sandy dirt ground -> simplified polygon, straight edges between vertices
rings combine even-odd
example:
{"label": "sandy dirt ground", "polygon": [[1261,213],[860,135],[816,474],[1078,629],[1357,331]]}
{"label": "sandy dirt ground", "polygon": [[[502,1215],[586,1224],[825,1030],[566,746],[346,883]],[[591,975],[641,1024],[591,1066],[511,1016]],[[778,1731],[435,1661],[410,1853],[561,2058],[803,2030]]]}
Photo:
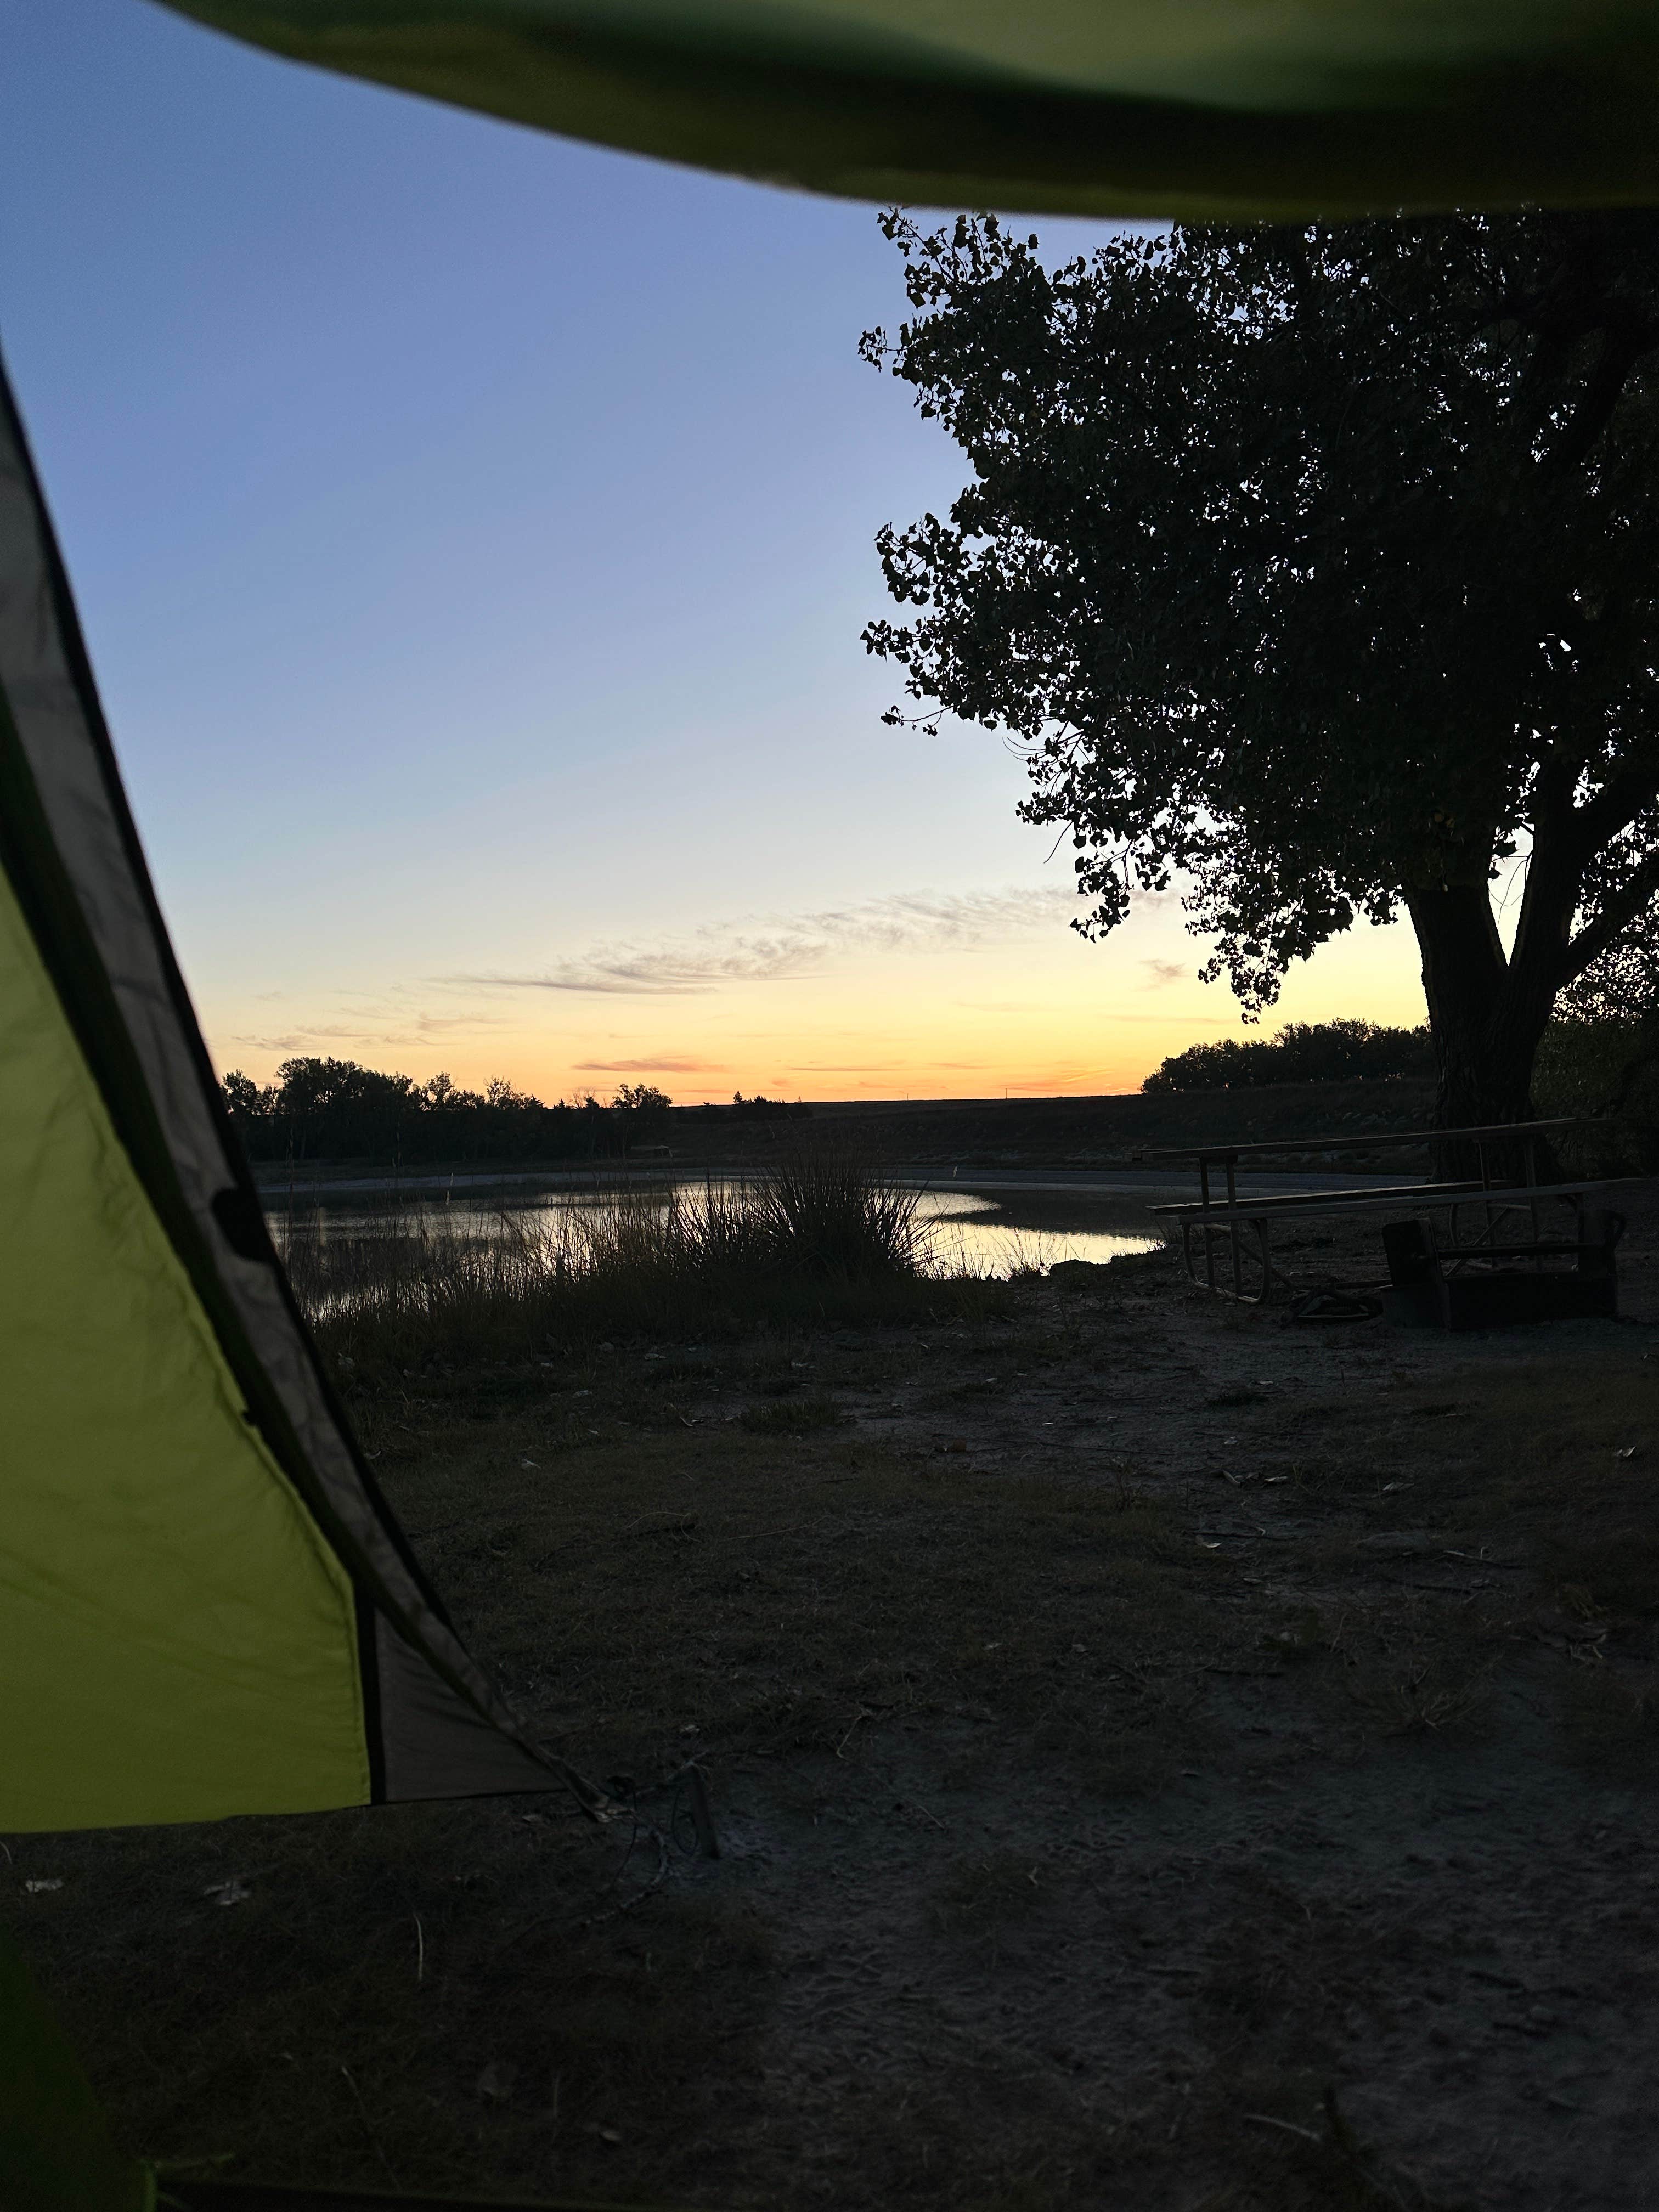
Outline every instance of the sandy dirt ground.
{"label": "sandy dirt ground", "polygon": [[[177,2166],[181,2202],[202,2174],[698,2206],[1382,2207],[1617,2212],[1659,2203],[1659,1236],[1648,1212],[1626,1240],[1624,1318],[1454,1337],[1372,1322],[1304,1327],[1189,1289],[1170,1252],[1017,1285],[998,1310],[889,1328],[562,1348],[486,1374],[360,1379],[353,1406],[392,1499],[467,1632],[531,1720],[632,1808],[595,1829],[555,1797],[134,1834],[10,1838],[11,1919],[131,2140]],[[699,1850],[686,1765],[707,1780],[720,1856]],[[1310,1266],[1364,1265],[1364,1241],[1308,1252]]]}

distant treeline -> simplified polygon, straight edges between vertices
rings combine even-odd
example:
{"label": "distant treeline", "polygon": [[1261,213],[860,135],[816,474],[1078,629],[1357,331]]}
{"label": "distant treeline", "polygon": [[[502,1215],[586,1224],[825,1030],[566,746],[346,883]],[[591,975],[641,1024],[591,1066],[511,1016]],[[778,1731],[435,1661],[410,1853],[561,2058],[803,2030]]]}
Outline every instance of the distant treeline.
{"label": "distant treeline", "polygon": [[739,1091],[735,1093],[730,1108],[711,1103],[700,1109],[703,1119],[747,1121],[772,1121],[810,1118],[812,1109],[800,1101],[790,1103],[770,1099],[760,1094],[747,1098]]}
{"label": "distant treeline", "polygon": [[381,1073],[348,1060],[304,1056],[283,1062],[272,1084],[263,1088],[239,1071],[224,1077],[223,1093],[248,1158],[257,1162],[349,1158],[409,1163],[623,1157],[633,1147],[667,1142],[673,1113],[696,1113],[701,1120],[772,1120],[807,1115],[807,1107],[736,1094],[732,1105],[674,1109],[667,1094],[647,1084],[623,1084],[608,1103],[589,1096],[550,1105],[498,1078],[480,1092],[464,1090],[443,1073],[422,1084],[403,1074]]}
{"label": "distant treeline", "polygon": [[304,1056],[283,1062],[272,1085],[261,1088],[240,1072],[226,1075],[222,1089],[246,1150],[252,1159],[371,1158],[408,1162],[620,1155],[634,1142],[661,1141],[672,1103],[665,1094],[646,1085],[624,1085],[607,1105],[590,1097],[550,1105],[497,1078],[482,1093],[462,1089],[443,1073],[422,1084],[403,1074],[381,1073],[348,1060]]}
{"label": "distant treeline", "polygon": [[1436,1071],[1432,1043],[1427,1025],[1412,1029],[1377,1025],[1361,1020],[1335,1020],[1326,1024],[1289,1024],[1270,1040],[1228,1040],[1197,1044],[1166,1059],[1142,1084],[1143,1093],[1163,1093],[1292,1084],[1434,1077]]}

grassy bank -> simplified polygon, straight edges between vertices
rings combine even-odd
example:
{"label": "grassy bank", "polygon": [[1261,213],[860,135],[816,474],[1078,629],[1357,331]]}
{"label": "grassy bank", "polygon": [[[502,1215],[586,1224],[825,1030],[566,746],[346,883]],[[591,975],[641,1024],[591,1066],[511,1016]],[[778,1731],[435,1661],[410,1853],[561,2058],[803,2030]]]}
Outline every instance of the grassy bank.
{"label": "grassy bank", "polygon": [[580,1208],[499,1214],[483,1223],[437,1206],[390,1203],[342,1228],[320,1212],[277,1220],[276,1233],[297,1294],[329,1357],[351,1368],[524,1358],[609,1338],[726,1332],[761,1322],[777,1327],[961,1316],[992,1311],[1003,1292],[936,1251],[918,1217],[919,1193],[892,1185],[854,1153],[820,1146],[794,1149],[757,1174],[732,1181],[586,1195]]}

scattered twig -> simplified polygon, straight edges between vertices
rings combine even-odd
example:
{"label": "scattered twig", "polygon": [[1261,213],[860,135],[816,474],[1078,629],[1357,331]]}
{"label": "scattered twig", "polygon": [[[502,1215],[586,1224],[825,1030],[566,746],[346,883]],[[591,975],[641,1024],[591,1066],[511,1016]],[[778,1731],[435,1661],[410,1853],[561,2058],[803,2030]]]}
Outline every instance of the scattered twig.
{"label": "scattered twig", "polygon": [[1419,1590],[1432,1594],[1454,1595],[1466,1599],[1493,1587],[1489,1582],[1483,1581],[1467,1584],[1438,1584],[1398,1577],[1386,1577],[1382,1578],[1393,1586]]}
{"label": "scattered twig", "polygon": [[417,1942],[417,1986],[423,1981],[424,1966],[424,1942],[422,1923],[417,1912],[412,1915]]}
{"label": "scattered twig", "polygon": [[875,1717],[867,1707],[861,1706],[848,1729],[836,1747],[836,1756],[839,1759],[843,1758],[845,1747],[850,1740],[857,1727],[864,1721]]}
{"label": "scattered twig", "polygon": [[669,1863],[669,1854],[666,1841],[659,1831],[653,1828],[650,1831],[658,1846],[658,1865],[653,1878],[631,1898],[625,1899],[617,1909],[619,1914],[631,1911],[658,1889],[666,1877]]}
{"label": "scattered twig", "polygon": [[1283,2131],[1319,2147],[1324,2147],[1326,2139],[1316,2132],[1301,2126],[1267,2114],[1249,2112],[1242,2116],[1245,2122]]}
{"label": "scattered twig", "polygon": [[633,1910],[661,1887],[669,1869],[670,1856],[667,1841],[659,1831],[649,1824],[641,1821],[635,1814],[634,1828],[627,1850],[609,1887],[613,1893],[620,1885],[641,1832],[650,1834],[658,1846],[658,1864],[653,1876],[633,1895],[605,1911],[593,1914],[580,1924],[585,1929],[598,1926]]}
{"label": "scattered twig", "polygon": [[339,2070],[346,2081],[358,2108],[365,2132],[376,2155],[394,2188],[401,2187],[400,2180],[391,2163],[370,2120],[364,2100],[350,2069],[343,2063]]}

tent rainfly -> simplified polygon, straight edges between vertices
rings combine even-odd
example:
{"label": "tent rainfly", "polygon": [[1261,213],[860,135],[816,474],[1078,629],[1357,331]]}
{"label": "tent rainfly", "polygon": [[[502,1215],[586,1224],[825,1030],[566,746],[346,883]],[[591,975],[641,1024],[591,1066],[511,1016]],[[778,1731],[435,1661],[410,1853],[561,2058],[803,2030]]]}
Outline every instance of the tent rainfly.
{"label": "tent rainfly", "polygon": [[[9,392],[0,389],[0,1831],[198,1820],[568,1784],[595,1811],[599,1795],[528,1739],[458,1638],[382,1501],[326,1382],[269,1239],[167,939],[124,795],[49,520]],[[1650,204],[1659,197],[1659,21],[1649,0],[1366,0],[1243,9],[1225,0],[173,0],[180,12],[292,58],[599,143],[851,197],[1088,214],[1223,219],[1349,216],[1472,206]],[[0,1940],[0,2201],[9,2212],[142,2212],[155,2201],[154,2176],[109,2144],[86,2085]]]}
{"label": "tent rainfly", "polygon": [[289,1291],[172,954],[125,801],[60,562],[9,394],[0,416],[0,1401],[7,1408],[5,1528],[0,1567],[0,1680],[5,1685],[0,1831],[198,1820],[552,1786],[568,1770],[536,1750],[461,1644],[383,1503],[331,1392]]}
{"label": "tent rainfly", "polygon": [[297,60],[615,148],[854,198],[1039,212],[1218,220],[1343,216],[1474,206],[1648,204],[1659,191],[1659,18],[1648,0],[169,0],[179,11]]}

